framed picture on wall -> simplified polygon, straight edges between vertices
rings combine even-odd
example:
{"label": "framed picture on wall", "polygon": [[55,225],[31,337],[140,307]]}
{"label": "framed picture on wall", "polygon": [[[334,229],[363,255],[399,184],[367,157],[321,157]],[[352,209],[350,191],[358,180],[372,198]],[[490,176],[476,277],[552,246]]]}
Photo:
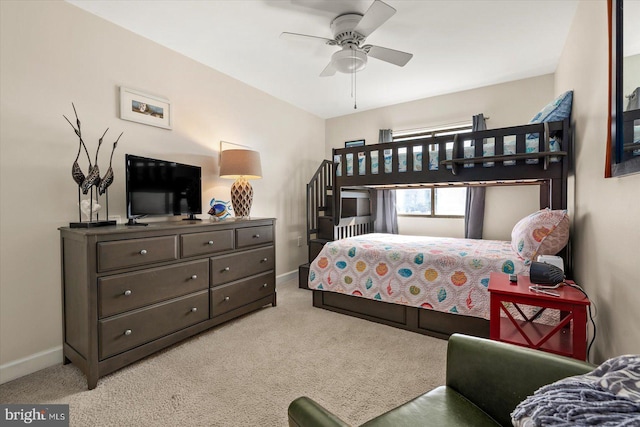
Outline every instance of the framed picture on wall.
{"label": "framed picture on wall", "polygon": [[362,140],[358,140],[348,141],[345,142],[345,148],[356,147],[363,146],[365,145],[365,141],[363,138]]}
{"label": "framed picture on wall", "polygon": [[120,86],[120,118],[126,120],[167,129],[172,129],[171,114],[171,106],[169,100]]}

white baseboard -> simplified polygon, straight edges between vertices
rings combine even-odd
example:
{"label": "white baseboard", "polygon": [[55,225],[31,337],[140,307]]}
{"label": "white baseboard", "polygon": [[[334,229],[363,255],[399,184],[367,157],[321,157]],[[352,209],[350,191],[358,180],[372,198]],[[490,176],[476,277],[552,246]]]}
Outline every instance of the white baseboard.
{"label": "white baseboard", "polygon": [[278,285],[286,282],[292,280],[296,279],[298,274],[298,270],[297,269],[292,271],[276,276],[276,285]]}
{"label": "white baseboard", "polygon": [[32,373],[51,366],[62,363],[63,359],[63,353],[62,346],[58,346],[53,348],[39,352],[21,359],[10,362],[0,366],[0,384],[2,384]]}

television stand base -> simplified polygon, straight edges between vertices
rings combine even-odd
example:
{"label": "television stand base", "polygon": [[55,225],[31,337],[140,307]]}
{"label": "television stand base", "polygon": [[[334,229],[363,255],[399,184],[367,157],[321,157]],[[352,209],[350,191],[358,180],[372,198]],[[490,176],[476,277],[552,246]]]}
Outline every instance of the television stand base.
{"label": "television stand base", "polygon": [[201,221],[201,219],[194,216],[196,215],[192,214],[188,214],[190,215],[186,218],[183,218],[183,221]]}
{"label": "television stand base", "polygon": [[127,223],[126,225],[129,226],[148,226],[148,224],[146,223],[140,223],[135,220],[137,219],[131,218],[130,218]]}

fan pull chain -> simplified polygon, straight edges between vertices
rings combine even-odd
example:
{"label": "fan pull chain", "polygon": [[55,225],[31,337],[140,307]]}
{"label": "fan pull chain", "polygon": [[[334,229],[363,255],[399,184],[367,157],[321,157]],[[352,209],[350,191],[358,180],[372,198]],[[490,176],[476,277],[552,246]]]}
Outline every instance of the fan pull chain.
{"label": "fan pull chain", "polygon": [[357,87],[356,66],[356,60],[354,55],[353,62],[352,85],[352,96],[354,99],[354,110],[357,109]]}

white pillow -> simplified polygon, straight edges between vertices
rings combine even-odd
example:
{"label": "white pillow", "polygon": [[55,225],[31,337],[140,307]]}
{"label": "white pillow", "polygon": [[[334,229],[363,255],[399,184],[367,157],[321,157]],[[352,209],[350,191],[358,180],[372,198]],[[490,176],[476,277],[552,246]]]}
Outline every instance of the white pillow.
{"label": "white pillow", "polygon": [[569,236],[569,229],[570,223],[566,210],[552,210],[547,208],[531,214],[521,220],[514,226],[511,236],[511,245],[514,251],[528,264],[532,261],[539,255],[555,255],[566,246]]}

